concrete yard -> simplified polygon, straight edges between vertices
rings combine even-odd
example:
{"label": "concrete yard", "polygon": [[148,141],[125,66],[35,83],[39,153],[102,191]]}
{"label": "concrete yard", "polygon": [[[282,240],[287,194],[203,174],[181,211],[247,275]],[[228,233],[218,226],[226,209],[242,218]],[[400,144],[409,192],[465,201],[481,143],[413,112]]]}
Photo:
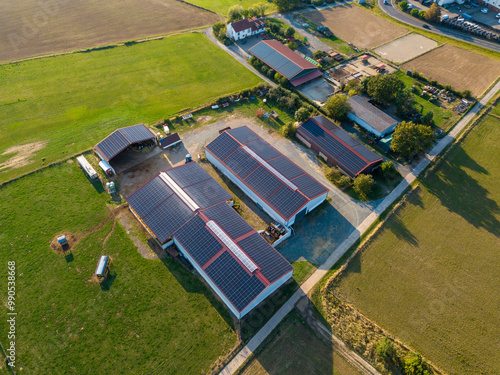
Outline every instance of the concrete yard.
{"label": "concrete yard", "polygon": [[332,85],[327,82],[323,79],[317,79],[299,88],[300,91],[310,99],[320,104],[326,101],[328,97],[332,95],[336,92],[336,88]]}
{"label": "concrete yard", "polygon": [[384,45],[374,50],[379,55],[383,58],[396,63],[401,63],[412,59],[437,47],[438,43],[430,39],[418,34],[408,34]]}

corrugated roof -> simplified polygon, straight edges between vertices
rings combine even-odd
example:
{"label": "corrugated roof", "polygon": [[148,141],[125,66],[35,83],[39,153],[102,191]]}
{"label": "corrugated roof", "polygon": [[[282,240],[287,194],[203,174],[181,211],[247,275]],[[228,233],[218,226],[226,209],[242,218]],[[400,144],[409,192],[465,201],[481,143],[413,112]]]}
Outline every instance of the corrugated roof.
{"label": "corrugated roof", "polygon": [[[249,188],[254,192],[277,213],[287,221],[312,199],[327,192],[326,188],[271,146],[246,126],[227,130],[205,147],[210,152]],[[300,180],[300,185],[295,182]]]}
{"label": "corrugated roof", "polygon": [[383,133],[385,130],[398,123],[399,121],[378,108],[369,102],[369,98],[364,96],[358,95],[349,98],[348,101],[351,106],[354,115],[367,123],[372,127],[381,133]]}
{"label": "corrugated roof", "polygon": [[354,177],[363,171],[368,167],[381,162],[382,158],[367,148],[362,143],[355,139],[324,116],[316,116],[303,123],[297,130],[297,134],[319,147],[324,154],[332,157],[343,170],[349,173]]}
{"label": "corrugated roof", "polygon": [[140,124],[141,125],[136,125],[119,129],[115,131],[95,146],[96,151],[108,162],[129,146],[133,144],[153,139],[155,138],[155,134],[144,125]]}
{"label": "corrugated roof", "polygon": [[289,82],[295,87],[296,87],[300,85],[322,76],[323,74],[321,71],[317,70],[311,72],[299,77],[292,80]]}

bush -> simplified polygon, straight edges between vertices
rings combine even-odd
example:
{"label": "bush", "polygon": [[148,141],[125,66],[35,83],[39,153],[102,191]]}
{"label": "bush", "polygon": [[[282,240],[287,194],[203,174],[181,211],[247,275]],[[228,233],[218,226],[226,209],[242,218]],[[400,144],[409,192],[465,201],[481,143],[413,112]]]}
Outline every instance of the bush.
{"label": "bush", "polygon": [[419,13],[419,18],[423,19],[425,17],[426,11],[422,10],[420,10]]}
{"label": "bush", "polygon": [[415,8],[411,10],[410,13],[411,16],[418,18],[419,14],[419,10]]}
{"label": "bush", "polygon": [[292,50],[296,50],[298,47],[298,45],[294,42],[289,42],[287,45],[287,47],[291,49]]}
{"label": "bush", "polygon": [[269,78],[273,78],[276,72],[272,69],[269,69],[267,73],[267,77]]}
{"label": "bush", "polygon": [[287,38],[292,38],[295,34],[295,29],[292,27],[290,26],[286,28],[284,32],[284,36]]}
{"label": "bush", "polygon": [[282,135],[289,138],[293,138],[295,136],[296,130],[296,129],[293,123],[290,122],[282,127],[281,130]]}
{"label": "bush", "polygon": [[430,125],[432,121],[433,117],[433,113],[432,111],[428,111],[422,118],[422,123],[425,125]]}
{"label": "bush", "polygon": [[263,65],[260,69],[261,71],[264,75],[267,74],[267,73],[269,69],[266,65]]}
{"label": "bush", "polygon": [[408,9],[408,2],[406,1],[402,1],[400,4],[400,7],[405,13]]}
{"label": "bush", "polygon": [[398,173],[397,169],[396,168],[393,163],[394,162],[388,161],[386,161],[381,164],[380,168],[382,175],[386,178],[391,178],[395,177]]}
{"label": "bush", "polygon": [[389,364],[393,362],[396,356],[396,351],[393,342],[388,338],[386,337],[376,343],[375,354],[383,363]]}
{"label": "bush", "polygon": [[354,190],[362,197],[365,199],[372,189],[375,183],[374,179],[371,175],[359,174],[355,179],[353,185]]}
{"label": "bush", "polygon": [[231,22],[233,22],[239,20],[243,17],[244,8],[240,5],[234,5],[230,7],[228,11],[228,17]]}
{"label": "bush", "polygon": [[325,167],[325,172],[324,170],[325,177],[333,183],[336,183],[342,176],[342,174],[337,167]]}
{"label": "bush", "polygon": [[295,113],[295,119],[300,122],[303,122],[310,118],[311,112],[306,107],[300,107]]}
{"label": "bush", "polygon": [[470,98],[471,96],[471,91],[469,90],[465,90],[460,93],[462,98]]}
{"label": "bush", "polygon": [[352,184],[352,179],[345,175],[342,175],[337,181],[336,185],[340,188],[343,189],[350,187]]}
{"label": "bush", "polygon": [[341,121],[345,119],[351,109],[346,96],[342,94],[334,94],[336,95],[329,97],[324,107],[325,109],[332,118],[338,121]]}
{"label": "bush", "polygon": [[420,354],[414,353],[413,352],[404,358],[404,373],[408,375],[430,375],[431,373],[427,364],[423,360]]}

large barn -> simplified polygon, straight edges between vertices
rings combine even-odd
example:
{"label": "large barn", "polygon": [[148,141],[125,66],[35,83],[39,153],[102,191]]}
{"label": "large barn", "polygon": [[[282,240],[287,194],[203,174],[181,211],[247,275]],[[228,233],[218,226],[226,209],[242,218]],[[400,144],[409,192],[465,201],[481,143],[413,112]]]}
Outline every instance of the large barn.
{"label": "large barn", "polygon": [[240,319],[292,277],[293,267],[236,212],[228,203],[233,197],[196,163],[193,162],[161,172],[127,198],[131,211],[154,237],[163,248],[175,244],[180,252],[206,281],[236,317]]}
{"label": "large barn", "polygon": [[283,44],[276,40],[264,40],[248,50],[251,54],[278,72],[289,80],[292,85],[296,87],[322,76],[322,72],[314,65],[310,62],[306,60]]}
{"label": "large barn", "polygon": [[393,132],[399,122],[399,120],[391,116],[375,106],[370,101],[367,97],[359,95],[348,98],[348,101],[351,106],[352,111],[348,113],[348,118],[369,132],[378,137],[383,137]]}
{"label": "large barn", "polygon": [[271,217],[278,222],[286,226],[290,226],[310,212],[327,198],[328,189],[322,185],[261,138],[247,127],[243,126],[237,128],[226,130],[213,141],[205,147],[205,153],[208,160],[233,182]]}
{"label": "large barn", "polygon": [[382,158],[355,139],[324,116],[316,116],[303,123],[297,130],[296,137],[320,156],[330,165],[336,166],[346,174],[353,178],[360,174],[366,174],[370,173],[382,162]]}

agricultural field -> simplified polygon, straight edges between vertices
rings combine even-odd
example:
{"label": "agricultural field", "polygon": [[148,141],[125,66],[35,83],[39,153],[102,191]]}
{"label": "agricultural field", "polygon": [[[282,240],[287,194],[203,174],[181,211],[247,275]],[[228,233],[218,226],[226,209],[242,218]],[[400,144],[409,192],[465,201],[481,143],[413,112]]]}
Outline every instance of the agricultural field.
{"label": "agricultural field", "polygon": [[[55,161],[61,160],[91,147],[104,137],[117,128],[141,123],[153,124],[181,110],[201,105],[223,95],[254,86],[260,81],[258,77],[212,43],[203,34],[191,33],[117,48],[40,59],[0,66],[0,107],[3,114],[0,120],[0,182],[10,179]],[[9,163],[12,157],[16,158],[16,163]]]}
{"label": "agricultural field", "polygon": [[294,309],[280,324],[261,346],[256,354],[239,370],[238,375],[297,374],[307,374],[360,375],[353,367],[333,350],[332,345],[321,338],[306,325],[298,311]]}
{"label": "agricultural field", "polygon": [[498,118],[489,114],[459,144],[455,146],[436,169],[430,174],[374,236],[363,252],[354,257],[332,291],[343,301],[353,305],[362,313],[449,374],[499,374],[500,370],[498,312],[500,305],[500,294],[491,292],[500,290],[498,249],[500,230],[500,188],[498,184],[500,173],[498,162],[500,155]]}
{"label": "agricultural field", "polygon": [[151,1],[130,0],[126,1],[114,0],[100,1],[96,0],[82,1],[63,1],[7,0],[2,2],[2,11],[0,15],[0,61],[20,59],[35,55],[56,53],[68,50],[82,49],[156,35],[212,25],[223,18],[215,14],[179,1],[171,0]]}
{"label": "agricultural field", "polygon": [[374,51],[383,58],[391,61],[395,63],[402,63],[418,56],[438,46],[437,42],[421,35],[412,33],[404,36],[375,49]]}
{"label": "agricultural field", "polygon": [[186,0],[187,3],[190,3],[202,8],[210,10],[223,16],[226,16],[229,8],[234,5],[241,5],[245,10],[256,4],[266,4],[268,7],[267,13],[269,13],[277,10],[275,5],[271,1],[265,0]]}
{"label": "agricultural field", "polygon": [[345,5],[303,14],[309,20],[318,25],[325,25],[338,37],[348,42],[352,43],[359,48],[366,48],[370,49],[386,43],[407,33],[406,29],[376,16],[369,12],[354,5]]}
{"label": "agricultural field", "polygon": [[[16,373],[33,374],[95,374],[96,363],[103,373],[145,373],[192,374],[207,373],[214,362],[236,345],[237,339],[229,313],[200,279],[171,259],[144,259],[116,218],[126,208],[106,204],[109,197],[100,186],[91,184],[74,161],[70,160],[0,187],[1,263],[6,267],[8,261],[16,261],[16,310],[18,314],[16,349]],[[99,257],[104,254],[111,257],[111,272],[101,285],[92,277]],[[50,243],[64,231],[70,239],[71,250],[63,255],[57,247],[51,248]],[[2,319],[0,326],[0,339],[5,345],[7,341],[7,320]],[[7,277],[1,277],[0,287],[6,291]],[[7,306],[6,293],[2,293],[2,305]]]}
{"label": "agricultural field", "polygon": [[470,90],[475,97],[479,97],[493,84],[500,74],[500,65],[499,61],[450,45],[444,45],[401,65],[405,70],[410,69],[419,72],[428,79],[437,81],[444,85],[450,85],[455,89],[459,91]]}

